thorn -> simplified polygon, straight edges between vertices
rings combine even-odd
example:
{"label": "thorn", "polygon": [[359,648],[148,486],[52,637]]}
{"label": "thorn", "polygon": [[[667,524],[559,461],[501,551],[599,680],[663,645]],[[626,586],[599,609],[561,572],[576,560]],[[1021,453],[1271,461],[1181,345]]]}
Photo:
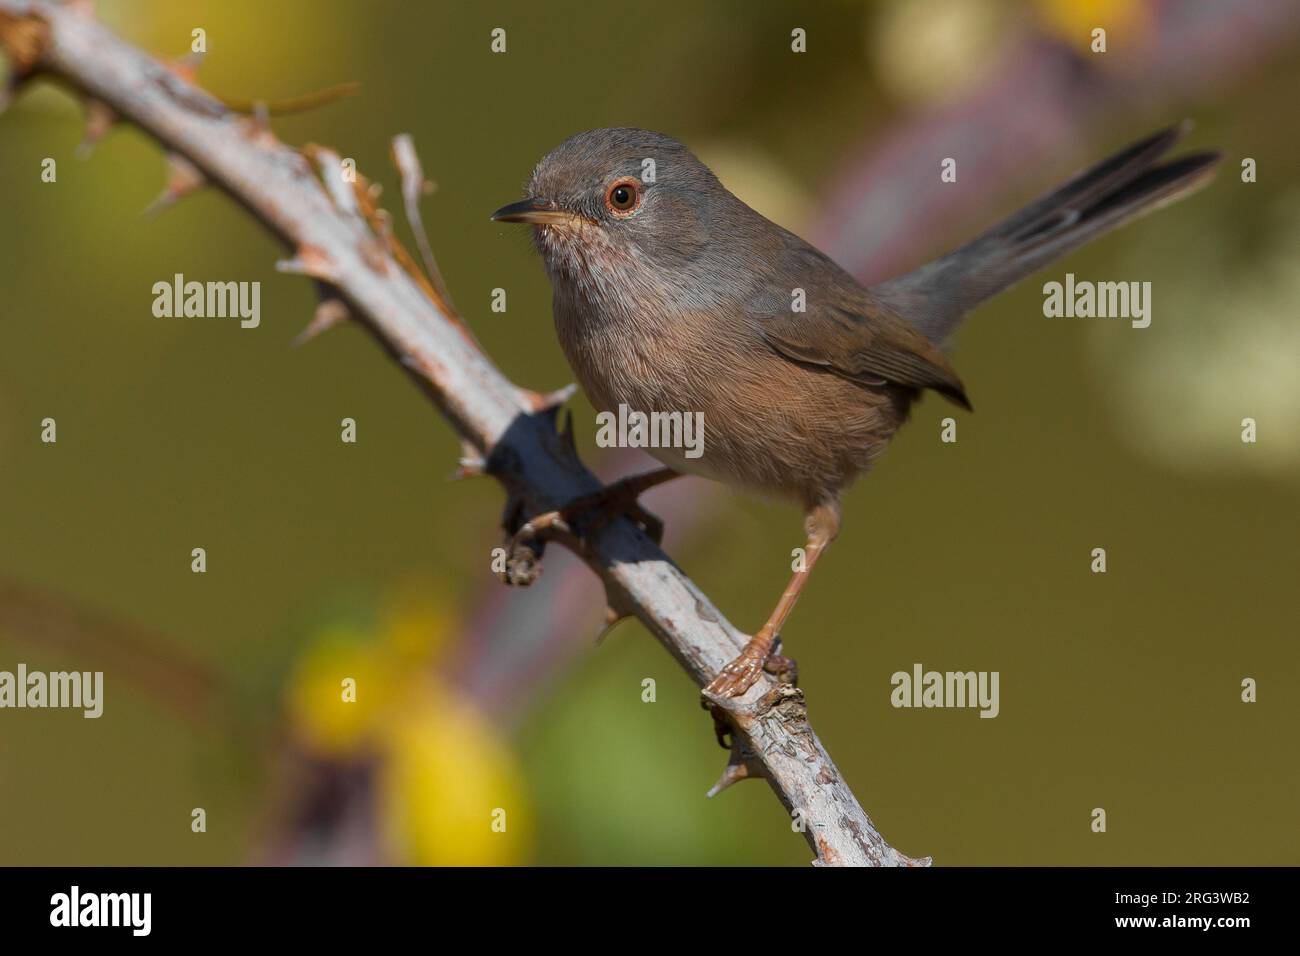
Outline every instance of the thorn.
{"label": "thorn", "polygon": [[470,477],[477,477],[486,475],[486,461],[480,457],[460,457],[458,461],[458,465],[450,480],[459,480]]}
{"label": "thorn", "polygon": [[169,207],[185,196],[203,187],[207,182],[206,177],[189,161],[177,153],[169,152],[166,156],[169,172],[168,179],[163,191],[141,214],[147,217],[153,216]]}
{"label": "thorn", "polygon": [[100,99],[88,98],[86,102],[85,131],[83,138],[76,150],[77,157],[83,159],[89,156],[95,146],[119,120],[115,111]]}
{"label": "thorn", "polygon": [[709,708],[715,723],[715,732],[721,744],[724,735],[729,735],[731,739],[728,762],[719,778],[707,792],[707,797],[712,798],[741,780],[753,778],[758,779],[766,776],[761,764],[756,761],[754,752],[743,746],[725,716],[715,708]]}
{"label": "thorn", "polygon": [[310,145],[302,151],[315,161],[321,179],[336,208],[350,216],[360,216],[360,211],[352,181],[346,178],[342,158],[334,151],[325,147]]}
{"label": "thorn", "polygon": [[455,472],[451,475],[449,480],[458,480],[470,477],[484,476],[487,472],[487,462],[475,446],[462,438],[461,443],[462,456],[458,459],[458,466]]}
{"label": "thorn", "polygon": [[295,258],[277,261],[276,267],[281,273],[306,275],[324,281],[333,283],[337,279],[335,265],[326,252],[318,246],[305,243],[298,248]]}
{"label": "thorn", "polygon": [[268,148],[276,146],[279,142],[272,130],[270,124],[270,114],[265,102],[257,101],[251,105],[251,111],[241,119],[244,137],[248,142]]}
{"label": "thorn", "polygon": [[634,616],[627,607],[626,603],[614,597],[610,594],[608,585],[606,585],[606,606],[604,614],[604,624],[596,639],[596,644],[600,645],[621,621]]}
{"label": "thorn", "polygon": [[205,57],[205,53],[192,50],[177,58],[162,64],[172,75],[190,85],[198,86],[198,70]]}
{"label": "thorn", "polygon": [[596,645],[602,645],[607,637],[617,626],[622,621],[634,615],[615,610],[613,606],[607,606],[604,613],[604,625],[595,640]]}
{"label": "thorn", "polygon": [[711,788],[707,791],[706,796],[712,798],[736,783],[751,776],[747,765],[743,763],[728,763],[721,775]]}
{"label": "thorn", "polygon": [[296,348],[334,327],[341,324],[352,317],[350,309],[342,299],[334,295],[328,295],[320,301],[310,322],[292,341],[291,346]]}
{"label": "thorn", "polygon": [[563,387],[548,393],[541,393],[529,390],[523,390],[526,398],[535,413],[557,410],[571,399],[576,392],[577,386],[573,382]]}

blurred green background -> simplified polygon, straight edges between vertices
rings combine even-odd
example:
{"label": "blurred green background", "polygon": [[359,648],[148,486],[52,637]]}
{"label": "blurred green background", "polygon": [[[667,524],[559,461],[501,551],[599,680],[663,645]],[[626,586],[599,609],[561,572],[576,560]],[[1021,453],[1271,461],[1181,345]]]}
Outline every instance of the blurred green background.
{"label": "blurred green background", "polygon": [[[725,762],[691,684],[636,622],[594,647],[597,615],[569,645],[564,666],[487,707],[450,674],[471,625],[524,597],[494,584],[486,556],[499,541],[500,490],[489,480],[446,482],[460,450],[451,429],[359,328],[343,327],[298,350],[288,347],[316,304],[310,283],[274,271],[284,251],[224,195],[203,191],[152,220],[139,216],[165,181],[160,150],[136,130],[118,126],[82,161],[80,105],[62,89],[38,84],[0,118],[6,229],[0,230],[0,578],[137,635],[107,655],[92,624],[56,643],[0,611],[0,669],[105,669],[105,717],[63,711],[0,711],[0,864],[159,864],[317,861],[587,864],[805,864],[811,855],[764,784],[745,783],[710,801],[702,796]],[[1098,243],[978,311],[953,353],[978,412],[958,417],[958,443],[937,440],[950,406],[928,397],[874,474],[847,495],[845,528],[785,631],[818,732],[883,835],[900,850],[945,864],[1297,864],[1297,567],[1300,556],[1300,188],[1294,108],[1300,65],[1294,32],[1195,85],[1146,97],[1135,67],[1057,164],[1027,163],[998,188],[973,186],[961,225],[925,234],[919,256],[943,252],[1063,175],[1184,114],[1198,121],[1192,145],[1225,150],[1224,170],[1211,189]],[[958,113],[1026,33],[1083,49],[1090,23],[1109,23],[1117,61],[1158,40],[1167,5],[1128,3],[586,3],[100,2],[100,17],[124,38],[162,57],[184,54],[195,26],[208,31],[202,85],[228,99],[282,98],[356,79],[359,95],[273,124],[285,142],[329,144],[387,187],[384,202],[398,214],[389,138],[409,131],[437,188],[423,209],[449,289],[488,352],[517,383],[548,390],[571,380],[549,319],[549,287],[525,236],[486,217],[516,197],[536,160],[571,133],[598,126],[641,125],[683,139],[750,205],[813,239],[827,219],[856,202],[851,157],[918,121]],[[669,550],[739,628],[761,623],[784,584],[801,525],[795,511],[722,493]],[[1083,278],[1152,280],[1154,325],[1042,318],[1040,284],[1069,270]],[[930,670],[999,670],[1002,714],[890,708],[890,675],[918,661]],[[191,279],[261,281],[262,325],[152,317],[152,284],[179,272]],[[590,406],[575,399],[583,457],[598,464]],[[338,674],[359,676],[359,704],[338,704]],[[808,29],[809,53],[790,53],[791,27]],[[489,30],[507,28],[508,53],[489,53]],[[358,420],[358,444],[338,441],[343,416]],[[1089,573],[1092,548],[1107,548],[1109,573]],[[1259,420],[1258,444],[1239,441],[1245,416]],[[190,572],[191,548],[207,548],[208,573]],[[1244,156],[1258,160],[1259,182],[1239,181]],[[488,309],[494,287],[508,289],[508,313]],[[40,443],[44,417],[57,419],[58,444]],[[1108,833],[1090,832],[1092,808],[1107,809]],[[1022,91],[1001,89],[998,108],[1015,112]],[[1240,702],[1244,677],[1259,681],[1259,702]],[[191,808],[207,810],[207,833],[191,833]],[[58,183],[40,181],[43,158],[57,159]],[[508,810],[507,832],[490,831],[492,809]],[[642,702],[644,678],[657,680],[657,701]]]}

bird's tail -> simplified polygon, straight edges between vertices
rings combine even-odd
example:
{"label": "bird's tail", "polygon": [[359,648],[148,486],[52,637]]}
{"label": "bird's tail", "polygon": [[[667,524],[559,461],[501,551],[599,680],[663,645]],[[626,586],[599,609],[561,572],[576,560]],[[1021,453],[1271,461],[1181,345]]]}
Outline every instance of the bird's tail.
{"label": "bird's tail", "polygon": [[922,267],[873,287],[872,291],[937,343],[947,338],[968,311],[995,294],[1100,235],[1200,188],[1212,177],[1219,153],[1201,152],[1157,165],[1157,161],[1191,126],[1186,122],[1152,135],[1092,167],[1049,194],[1032,203],[962,247]]}

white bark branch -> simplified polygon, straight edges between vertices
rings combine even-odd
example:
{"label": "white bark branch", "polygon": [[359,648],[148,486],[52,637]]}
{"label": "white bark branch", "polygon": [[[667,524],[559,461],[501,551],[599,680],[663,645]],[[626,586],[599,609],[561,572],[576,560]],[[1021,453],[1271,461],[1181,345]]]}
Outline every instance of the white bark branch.
{"label": "white bark branch", "polygon": [[[288,266],[336,290],[352,315],[366,327],[442,411],[463,439],[484,455],[488,471],[504,485],[512,503],[528,515],[548,511],[601,486],[556,431],[553,416],[539,411],[538,396],[509,382],[477,346],[455,315],[443,310],[352,208],[342,208],[323,187],[304,156],[118,37],[77,8],[57,7],[39,0],[0,0],[0,41],[21,73],[52,74],[141,128],[241,204],[295,252]],[[808,723],[801,691],[765,677],[740,699],[723,703],[734,728],[731,776],[763,775],[788,811],[803,823],[805,837],[822,865],[912,865],[929,863],[900,854],[878,833]],[[738,652],[745,640],[688,577],[629,521],[619,519],[585,535],[574,548],[603,580],[612,606],[638,617],[701,687]]]}

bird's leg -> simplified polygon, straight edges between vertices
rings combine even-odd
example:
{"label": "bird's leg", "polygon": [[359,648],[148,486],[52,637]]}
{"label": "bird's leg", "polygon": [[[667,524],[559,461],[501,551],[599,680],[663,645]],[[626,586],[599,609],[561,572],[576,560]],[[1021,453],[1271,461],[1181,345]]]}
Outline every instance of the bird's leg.
{"label": "bird's leg", "polygon": [[787,659],[774,657],[772,652],[784,623],[794,606],[814,566],[822,553],[839,532],[840,512],[837,501],[819,503],[809,509],[805,525],[807,540],[803,565],[796,570],[766,624],[750,639],[737,657],[725,665],[704,691],[708,694],[723,697],[738,697],[752,686],[766,666],[775,665],[779,673],[793,670],[793,662]]}
{"label": "bird's leg", "polygon": [[541,514],[524,523],[511,539],[510,554],[522,542],[536,539],[553,530],[569,531],[572,522],[581,517],[597,512],[605,520],[622,513],[629,513],[657,544],[661,539],[663,528],[661,520],[641,508],[637,500],[641,494],[653,487],[679,477],[679,473],[667,468],[661,468],[617,481],[595,492],[573,499],[559,509]]}

